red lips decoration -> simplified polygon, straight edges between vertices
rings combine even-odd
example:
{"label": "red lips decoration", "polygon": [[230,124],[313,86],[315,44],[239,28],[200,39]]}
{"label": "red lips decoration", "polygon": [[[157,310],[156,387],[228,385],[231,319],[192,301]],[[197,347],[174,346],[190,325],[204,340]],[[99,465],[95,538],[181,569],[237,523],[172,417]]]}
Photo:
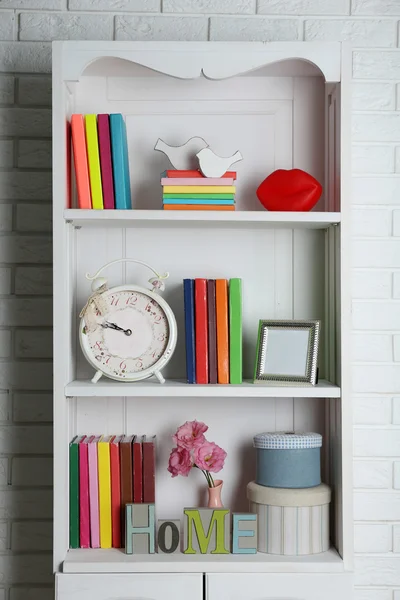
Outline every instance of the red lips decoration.
{"label": "red lips decoration", "polygon": [[264,207],[270,211],[300,211],[304,212],[309,211],[315,206],[322,194],[322,186],[317,180],[305,171],[298,169],[293,169],[289,170],[279,169],[270,174],[259,186],[256,193],[259,200]]}

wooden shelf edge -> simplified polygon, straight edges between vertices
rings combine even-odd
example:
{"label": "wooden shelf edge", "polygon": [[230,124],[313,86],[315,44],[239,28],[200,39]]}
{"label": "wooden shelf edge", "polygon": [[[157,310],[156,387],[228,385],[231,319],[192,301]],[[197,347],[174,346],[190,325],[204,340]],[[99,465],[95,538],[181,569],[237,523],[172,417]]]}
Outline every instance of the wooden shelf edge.
{"label": "wooden shelf edge", "polygon": [[232,572],[257,573],[269,572],[274,573],[336,573],[344,571],[343,561],[335,549],[331,548],[327,553],[298,557],[271,555],[260,553],[253,555],[204,555],[186,556],[180,553],[169,555],[164,554],[142,555],[126,555],[123,550],[113,549],[85,549],[69,550],[63,563],[63,573],[161,573],[166,572],[189,573],[228,573]]}
{"label": "wooden shelf edge", "polygon": [[263,384],[254,384],[250,381],[246,381],[239,385],[210,385],[188,384],[182,380],[167,380],[164,384],[160,384],[152,378],[147,380],[133,383],[116,382],[105,378],[94,384],[89,380],[75,380],[65,386],[65,397],[128,397],[132,396],[139,397],[191,397],[195,398],[202,397],[255,398],[281,397],[298,398],[338,398],[342,395],[340,387],[323,380],[318,385],[306,387],[294,386],[282,386]]}

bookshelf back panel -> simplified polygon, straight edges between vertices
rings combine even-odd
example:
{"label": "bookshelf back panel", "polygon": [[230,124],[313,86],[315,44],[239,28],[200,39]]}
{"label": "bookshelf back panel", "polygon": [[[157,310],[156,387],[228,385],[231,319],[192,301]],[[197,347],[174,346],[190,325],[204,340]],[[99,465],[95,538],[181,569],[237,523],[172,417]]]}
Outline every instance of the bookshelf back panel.
{"label": "bookshelf back panel", "polygon": [[[276,169],[302,168],[324,183],[324,151],[325,87],[322,77],[276,77],[260,76],[258,70],[250,76],[239,76],[223,80],[210,80],[203,77],[196,79],[178,79],[141,68],[133,77],[83,76],[75,86],[72,98],[72,111],[80,113],[122,113],[126,117],[133,208],[158,210],[163,205],[159,174],[172,167],[165,155],[153,149],[159,137],[170,145],[181,145],[194,135],[204,138],[214,151],[221,156],[230,156],[239,148],[244,160],[232,167],[238,172],[236,199],[238,210],[261,210],[255,191],[265,177]],[[324,210],[324,199],[322,198],[314,210]]]}
{"label": "bookshelf back panel", "polygon": [[156,500],[158,518],[181,518],[183,507],[204,505],[206,489],[204,476],[195,469],[187,479],[183,477],[172,478],[167,471],[168,458],[173,445],[171,437],[178,426],[187,420],[197,419],[206,423],[209,427],[206,437],[224,448],[228,454],[223,471],[215,476],[224,479],[223,503],[234,511],[247,511],[246,484],[255,478],[255,450],[252,446],[253,436],[261,431],[290,430],[324,432],[324,419],[325,401],[318,399],[292,399],[288,398],[266,399],[243,399],[240,403],[234,399],[217,399],[210,397],[197,400],[180,398],[78,398],[75,405],[75,425],[77,434],[116,434],[120,433],[157,435]]}
{"label": "bookshelf back panel", "polygon": [[[144,227],[136,229],[105,228],[101,229],[81,228],[76,234],[76,278],[75,283],[76,293],[75,322],[77,327],[79,313],[91,292],[90,283],[85,278],[86,273],[95,273],[103,264],[116,259],[128,257],[147,262],[159,272],[169,271],[170,275],[163,296],[174,312],[178,326],[178,344],[172,359],[164,371],[166,378],[185,379],[184,311],[182,278],[225,278],[240,277],[243,281],[243,336],[244,378],[253,378],[258,324],[259,319],[322,319],[322,337],[320,347],[320,377],[324,379],[325,277],[325,232],[321,230],[268,230],[249,228],[238,231],[227,228],[213,228],[206,231],[195,227],[179,228]],[[111,287],[127,283],[133,283],[148,288],[148,280],[152,275],[148,269],[138,265],[126,263],[113,266],[103,273]],[[75,350],[76,378],[84,379],[93,376],[93,370],[85,359],[77,341]]]}

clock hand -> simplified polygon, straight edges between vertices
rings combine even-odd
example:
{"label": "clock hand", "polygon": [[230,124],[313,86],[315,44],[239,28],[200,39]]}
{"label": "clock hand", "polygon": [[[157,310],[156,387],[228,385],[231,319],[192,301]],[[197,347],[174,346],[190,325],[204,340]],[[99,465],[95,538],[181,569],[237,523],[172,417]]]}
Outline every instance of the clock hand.
{"label": "clock hand", "polygon": [[121,331],[125,333],[125,335],[130,336],[132,333],[131,329],[124,329],[118,326],[117,324],[113,323],[105,322],[107,323],[103,323],[102,326],[104,328],[109,328],[114,330]]}

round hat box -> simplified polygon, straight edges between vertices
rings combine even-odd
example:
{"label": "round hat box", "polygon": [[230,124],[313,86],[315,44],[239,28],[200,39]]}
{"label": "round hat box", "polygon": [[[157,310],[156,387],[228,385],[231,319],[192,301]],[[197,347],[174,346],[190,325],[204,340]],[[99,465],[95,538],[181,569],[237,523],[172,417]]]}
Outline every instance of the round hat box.
{"label": "round hat box", "polygon": [[289,489],[315,487],[321,483],[320,451],[322,444],[322,437],[319,433],[273,432],[266,432],[254,436],[254,447],[256,448],[257,456],[256,483],[263,486]]}
{"label": "round hat box", "polygon": [[247,496],[250,507],[250,512],[257,514],[258,551],[269,554],[295,556],[317,554],[327,551],[330,547],[329,524],[329,504],[331,500],[331,489],[325,484],[321,484],[313,488],[303,489],[269,488],[252,482],[247,485]]}

